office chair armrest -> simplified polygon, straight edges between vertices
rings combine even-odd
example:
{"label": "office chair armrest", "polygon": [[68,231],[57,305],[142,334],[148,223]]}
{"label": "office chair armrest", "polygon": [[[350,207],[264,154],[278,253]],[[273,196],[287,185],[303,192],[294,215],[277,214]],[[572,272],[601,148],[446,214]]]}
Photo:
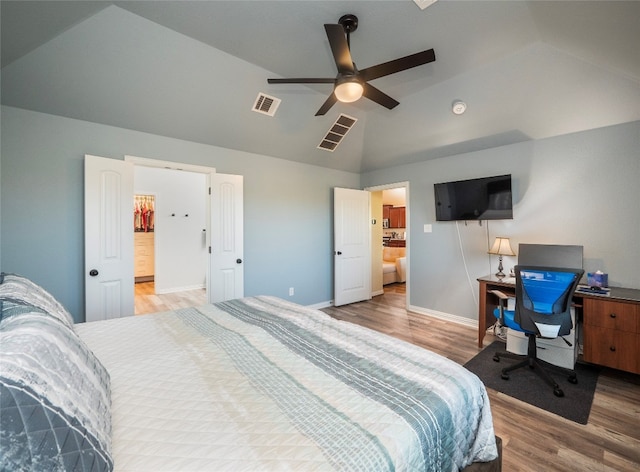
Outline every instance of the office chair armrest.
{"label": "office chair armrest", "polygon": [[[505,320],[504,313],[507,308],[508,304],[509,296],[502,292],[498,290],[492,290],[489,292],[499,298],[498,304],[497,313],[494,312],[494,316],[498,319],[498,326],[506,326],[506,322]],[[494,332],[495,330],[495,324],[494,326]]]}
{"label": "office chair armrest", "polygon": [[504,293],[498,290],[492,290],[489,292],[496,296],[501,300],[506,300],[510,297]]}

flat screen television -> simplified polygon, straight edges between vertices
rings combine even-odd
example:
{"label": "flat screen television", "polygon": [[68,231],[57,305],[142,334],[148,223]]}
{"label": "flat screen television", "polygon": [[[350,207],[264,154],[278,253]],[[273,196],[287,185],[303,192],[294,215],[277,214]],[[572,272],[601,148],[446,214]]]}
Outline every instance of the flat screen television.
{"label": "flat screen television", "polygon": [[511,174],[440,183],[434,184],[436,221],[452,221],[513,219],[512,196]]}

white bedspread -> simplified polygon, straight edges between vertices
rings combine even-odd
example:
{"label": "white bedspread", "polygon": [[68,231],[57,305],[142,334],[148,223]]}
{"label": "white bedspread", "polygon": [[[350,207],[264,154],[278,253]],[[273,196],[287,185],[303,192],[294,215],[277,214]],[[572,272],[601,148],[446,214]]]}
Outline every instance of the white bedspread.
{"label": "white bedspread", "polygon": [[336,321],[324,313],[271,297],[255,297],[171,312],[76,325],[76,330],[110,372],[112,390],[113,454],[116,471],[314,471],[337,470],[382,471],[456,471],[474,461],[490,461],[497,456],[488,397],[480,379],[456,363],[421,348],[346,322]]}

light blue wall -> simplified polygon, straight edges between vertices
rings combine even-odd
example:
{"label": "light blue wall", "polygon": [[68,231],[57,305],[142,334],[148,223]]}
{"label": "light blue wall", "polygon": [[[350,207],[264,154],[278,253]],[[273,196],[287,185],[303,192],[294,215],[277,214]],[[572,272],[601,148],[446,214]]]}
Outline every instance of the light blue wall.
{"label": "light blue wall", "polygon": [[[640,121],[616,126],[512,145],[363,174],[362,183],[366,187],[407,180],[410,186],[409,281],[410,304],[425,310],[477,319],[478,277],[497,272],[497,256],[488,256],[486,252],[496,236],[510,237],[515,251],[520,243],[561,244],[584,245],[585,271],[601,270],[608,273],[610,285],[640,288]],[[502,174],[512,173],[514,192],[514,220],[460,223],[435,221],[433,183]],[[517,257],[504,257],[505,268],[511,268],[517,262]],[[432,224],[432,233],[424,233],[424,224]]]}
{"label": "light blue wall", "polygon": [[[288,298],[288,287],[296,287],[293,301],[303,304],[322,303],[333,299],[332,230],[332,187],[362,188],[396,182],[409,181],[410,304],[423,310],[477,319],[477,278],[496,271],[497,259],[485,253],[494,236],[509,236],[515,249],[519,242],[584,245],[586,270],[600,269],[609,273],[610,285],[640,288],[640,155],[640,122],[502,147],[359,175],[210,146],[12,108],[2,107],[1,216],[1,270],[26,274],[58,297],[79,321],[83,316],[83,155],[87,153],[121,159],[124,154],[217,167],[218,172],[245,175],[245,294],[269,294]],[[477,224],[435,222],[433,183],[504,173],[513,174],[515,204],[513,220]],[[423,224],[433,224],[433,233],[423,233]],[[515,258],[504,258],[507,269],[515,264]]]}
{"label": "light blue wall", "polygon": [[[0,267],[3,271],[23,274],[46,288],[68,308],[76,320],[84,320],[83,203],[83,155],[88,154],[120,159],[126,154],[150,158],[217,167],[217,172],[244,175],[245,295],[271,294],[306,305],[327,302],[333,298],[332,257],[332,187],[361,188],[359,175],[252,154],[3,106],[2,111],[1,202],[2,210]],[[288,297],[288,287],[295,287],[295,297]]]}

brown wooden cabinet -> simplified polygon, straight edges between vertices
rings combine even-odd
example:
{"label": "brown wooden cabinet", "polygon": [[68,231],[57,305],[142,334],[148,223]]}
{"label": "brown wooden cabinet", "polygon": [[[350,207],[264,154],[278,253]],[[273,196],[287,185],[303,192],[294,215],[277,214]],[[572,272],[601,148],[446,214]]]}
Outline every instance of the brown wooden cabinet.
{"label": "brown wooden cabinet", "polygon": [[390,209],[394,206],[392,205],[383,205],[383,219],[389,219],[390,217]]}
{"label": "brown wooden cabinet", "polygon": [[613,300],[586,298],[583,301],[584,319],[583,324],[584,346],[583,356],[585,361],[640,374],[640,304]]}
{"label": "brown wooden cabinet", "polygon": [[406,228],[406,216],[405,207],[391,207],[389,210],[389,228]]}
{"label": "brown wooden cabinet", "polygon": [[138,281],[147,280],[153,280],[155,268],[154,259],[154,232],[134,232],[134,276]]}

